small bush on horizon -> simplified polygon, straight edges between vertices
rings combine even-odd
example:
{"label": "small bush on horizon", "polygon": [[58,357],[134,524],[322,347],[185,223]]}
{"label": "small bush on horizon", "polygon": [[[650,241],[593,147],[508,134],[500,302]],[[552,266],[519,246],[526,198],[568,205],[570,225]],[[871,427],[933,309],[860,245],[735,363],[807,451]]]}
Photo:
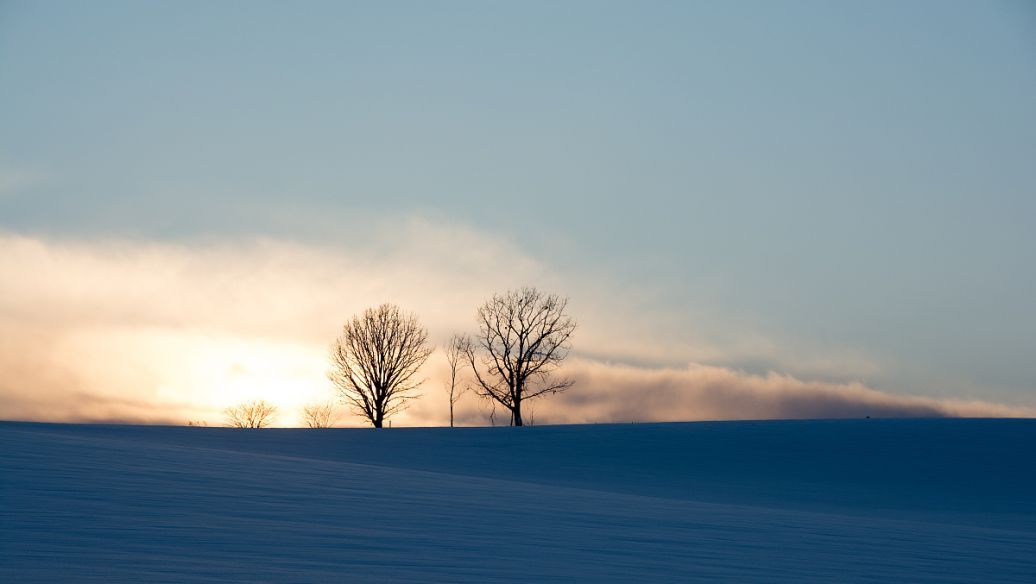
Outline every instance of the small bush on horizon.
{"label": "small bush on horizon", "polygon": [[224,409],[226,426],[236,428],[265,428],[271,424],[277,412],[277,407],[263,400],[254,400]]}
{"label": "small bush on horizon", "polygon": [[308,428],[329,428],[333,426],[338,414],[334,401],[329,401],[325,403],[308,405],[303,408],[303,420]]}

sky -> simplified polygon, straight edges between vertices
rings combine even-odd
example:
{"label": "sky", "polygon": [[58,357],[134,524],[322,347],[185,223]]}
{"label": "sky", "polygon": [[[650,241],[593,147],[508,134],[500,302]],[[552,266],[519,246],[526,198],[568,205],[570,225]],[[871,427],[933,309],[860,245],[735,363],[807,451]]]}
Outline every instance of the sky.
{"label": "sky", "polygon": [[[288,426],[301,404],[333,397],[325,376],[327,347],[349,316],[371,305],[394,301],[419,315],[435,343],[475,327],[474,309],[492,293],[527,284],[564,294],[579,325],[568,370],[578,381],[568,394],[537,406],[543,422],[889,415],[1032,415],[1036,408],[1036,164],[1036,7],[1023,1],[805,2],[26,2],[0,2],[0,418],[219,423],[221,408],[257,395],[280,403]],[[441,354],[429,360],[424,397],[400,423],[442,424]],[[482,424],[488,410],[469,395],[460,418]]]}

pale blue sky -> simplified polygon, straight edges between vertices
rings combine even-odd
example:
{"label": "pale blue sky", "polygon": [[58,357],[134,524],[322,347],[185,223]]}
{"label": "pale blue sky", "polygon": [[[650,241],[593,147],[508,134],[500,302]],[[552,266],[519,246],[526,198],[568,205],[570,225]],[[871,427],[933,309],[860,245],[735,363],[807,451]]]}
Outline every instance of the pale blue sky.
{"label": "pale blue sky", "polygon": [[[893,391],[986,398],[1036,406],[1036,4],[1028,2],[371,2],[0,2],[0,231],[72,238],[117,237],[164,240],[263,235],[323,243],[348,241],[348,225],[371,218],[415,215],[446,218],[497,235],[558,269],[600,270],[627,282],[642,282],[688,337],[723,337],[730,329],[752,330],[800,355],[832,348],[879,364],[863,381]],[[796,371],[793,363],[733,359],[726,366]],[[679,314],[708,315],[685,322]]]}

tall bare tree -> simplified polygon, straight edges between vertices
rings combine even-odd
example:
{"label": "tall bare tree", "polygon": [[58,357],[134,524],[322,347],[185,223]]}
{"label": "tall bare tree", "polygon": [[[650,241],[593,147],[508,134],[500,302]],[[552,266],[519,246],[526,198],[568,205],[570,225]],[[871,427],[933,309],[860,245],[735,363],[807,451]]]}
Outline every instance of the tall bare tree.
{"label": "tall bare tree", "polygon": [[304,406],[303,411],[303,419],[308,428],[327,428],[331,427],[335,419],[335,402],[327,402]]}
{"label": "tall bare tree", "polygon": [[526,287],[495,295],[476,311],[479,331],[473,340],[465,345],[467,360],[473,370],[477,384],[476,389],[480,395],[502,406],[510,412],[512,425],[523,426],[522,402],[547,394],[555,394],[572,387],[572,379],[555,379],[551,375],[570,351],[570,339],[576,327],[575,321],[566,314],[567,299],[554,294],[544,294],[532,287]]}
{"label": "tall bare tree", "polygon": [[449,413],[450,427],[454,427],[454,409],[456,404],[467,390],[467,387],[458,385],[458,377],[460,368],[464,366],[465,347],[469,341],[464,337],[460,335],[454,335],[445,347],[444,351],[449,367],[449,377],[445,385],[448,396],[449,404]]}
{"label": "tall bare tree", "polygon": [[397,305],[384,304],[376,308],[368,309],[344,325],[342,334],[331,347],[329,379],[336,385],[343,400],[358,413],[366,417],[375,428],[381,428],[387,418],[405,409],[411,399],[417,397],[413,392],[421,382],[414,377],[433,350],[427,346],[427,331],[419,325],[415,315],[403,313]]}
{"label": "tall bare tree", "polygon": [[237,428],[265,428],[271,424],[277,412],[277,407],[263,400],[254,400],[224,409],[227,426]]}

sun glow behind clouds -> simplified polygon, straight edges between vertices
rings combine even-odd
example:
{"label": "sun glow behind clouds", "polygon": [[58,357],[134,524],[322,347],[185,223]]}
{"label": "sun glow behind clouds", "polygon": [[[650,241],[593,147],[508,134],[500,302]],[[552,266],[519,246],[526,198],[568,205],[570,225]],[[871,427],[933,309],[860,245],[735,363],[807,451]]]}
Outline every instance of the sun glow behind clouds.
{"label": "sun glow behind clouds", "polygon": [[[172,337],[164,343],[180,355],[171,361],[175,366],[161,374],[163,381],[156,391],[156,398],[162,401],[184,399],[213,414],[225,408],[248,400],[262,399],[278,406],[277,425],[296,426],[302,423],[300,415],[302,407],[307,404],[327,401],[334,396],[325,374],[326,355],[313,346],[294,342],[255,340],[226,336],[197,335]],[[205,419],[210,423],[222,423],[221,419]]]}
{"label": "sun glow behind clouds", "polygon": [[[222,425],[224,408],[249,400],[264,399],[279,407],[275,425],[296,426],[302,423],[300,415],[303,405],[333,400],[333,389],[325,375],[326,353],[320,345],[298,341],[243,337],[219,332],[153,327],[107,329],[91,328],[66,332],[46,346],[22,347],[23,357],[35,360],[35,371],[71,370],[71,379],[37,388],[37,392],[48,403],[43,418],[73,421],[133,419],[164,423],[204,422],[210,425]],[[75,401],[88,394],[91,402],[134,405],[135,411],[79,409]]]}
{"label": "sun glow behind clouds", "polygon": [[[388,300],[416,313],[438,342],[471,321],[473,308],[491,291],[533,280],[537,265],[513,250],[460,226],[433,227],[420,220],[401,221],[389,242],[373,237],[348,249],[306,246],[291,242],[264,240],[198,244],[115,241],[64,241],[0,234],[0,372],[0,419],[182,423],[191,420],[222,424],[222,409],[245,400],[263,399],[276,403],[280,412],[275,425],[299,425],[302,405],[334,399],[334,390],[326,376],[328,347],[349,315]],[[345,417],[343,424],[358,424],[362,421]]]}

